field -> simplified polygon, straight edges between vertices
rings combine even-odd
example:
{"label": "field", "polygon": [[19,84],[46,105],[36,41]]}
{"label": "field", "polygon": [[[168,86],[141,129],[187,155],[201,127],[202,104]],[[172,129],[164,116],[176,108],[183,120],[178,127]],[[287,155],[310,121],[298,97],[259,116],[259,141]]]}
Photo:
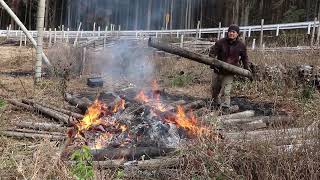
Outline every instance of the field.
{"label": "field", "polygon": [[[14,123],[26,120],[36,122],[47,122],[47,119],[30,112],[14,108],[5,100],[29,98],[59,107],[70,109],[71,107],[64,99],[63,92],[108,91],[125,87],[130,83],[141,87],[148,87],[153,79],[157,80],[159,86],[169,93],[205,99],[210,99],[210,89],[212,70],[207,66],[175,57],[160,57],[149,52],[145,56],[149,64],[144,64],[142,68],[153,67],[142,84],[140,78],[143,74],[139,74],[131,79],[113,69],[118,65],[104,63],[112,53],[112,49],[106,51],[103,56],[93,52],[87,55],[86,67],[81,77],[75,73],[79,68],[81,53],[77,50],[62,44],[45,50],[49,58],[54,63],[55,71],[51,74],[47,73],[39,85],[35,86],[33,82],[33,66],[35,62],[35,50],[27,47],[1,46],[0,71],[0,126],[2,130],[12,127]],[[201,135],[171,156],[184,159],[177,168],[161,168],[153,170],[120,169],[94,170],[96,179],[235,179],[320,179],[320,147],[319,136],[318,132],[311,135],[306,133],[297,145],[277,145],[277,141],[282,137],[266,139],[255,139],[248,141],[243,138],[233,141],[226,139],[214,140]],[[320,104],[319,106],[320,95],[318,90],[307,85],[305,81],[298,78],[296,67],[306,64],[320,67],[319,50],[311,51],[275,52],[249,51],[250,60],[260,68],[259,77],[254,82],[241,78],[236,79],[232,93],[232,103],[237,104],[242,103],[239,99],[243,99],[251,105],[268,105],[265,109],[271,112],[281,112],[293,117],[293,121],[286,125],[274,127],[275,129],[290,128],[306,128],[319,120]],[[69,166],[59,159],[63,143],[46,140],[39,140],[19,139],[0,136],[0,179],[75,179]],[[86,80],[90,74],[107,70],[104,89],[93,89],[86,86]],[[197,119],[201,120],[204,115],[212,112],[205,112]],[[277,71],[266,71],[272,67],[276,67]],[[139,60],[135,60],[135,64],[139,64]],[[215,130],[214,126],[207,127]]]}

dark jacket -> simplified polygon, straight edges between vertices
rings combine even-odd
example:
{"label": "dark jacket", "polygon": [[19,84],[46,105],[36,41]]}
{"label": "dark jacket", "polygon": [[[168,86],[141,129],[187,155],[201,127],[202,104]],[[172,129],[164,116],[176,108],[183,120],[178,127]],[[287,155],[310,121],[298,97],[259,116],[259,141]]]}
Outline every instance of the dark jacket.
{"label": "dark jacket", "polygon": [[[240,61],[242,62],[243,66],[245,69],[249,69],[249,65],[248,67],[249,62],[248,58],[245,44],[241,42],[241,41],[237,39],[236,41],[231,41],[227,38],[223,38],[216,42],[215,45],[210,48],[209,56],[212,57],[217,57],[217,59],[236,66],[240,66]],[[221,73],[224,71],[220,70],[218,71]]]}

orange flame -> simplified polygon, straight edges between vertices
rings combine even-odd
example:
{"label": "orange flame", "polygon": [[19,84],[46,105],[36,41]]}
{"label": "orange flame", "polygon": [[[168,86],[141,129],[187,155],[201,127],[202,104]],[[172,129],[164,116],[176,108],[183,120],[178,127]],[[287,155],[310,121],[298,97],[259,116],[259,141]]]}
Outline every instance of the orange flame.
{"label": "orange flame", "polygon": [[149,103],[149,99],[144,93],[144,91],[140,91],[135,98],[137,100],[141,102],[147,103],[148,101]]}
{"label": "orange flame", "polygon": [[82,131],[87,130],[94,125],[97,125],[101,123],[100,119],[100,115],[104,112],[104,106],[100,101],[96,100],[88,109],[84,117],[76,126],[78,127],[78,131]]}
{"label": "orange flame", "polygon": [[112,110],[113,113],[115,113],[119,111],[120,110],[124,110],[125,108],[125,100],[124,99],[120,99],[120,100],[116,102]]}
{"label": "orange flame", "polygon": [[176,125],[185,129],[186,129],[193,134],[202,134],[206,132],[207,131],[206,128],[200,127],[197,124],[197,120],[191,110],[188,117],[186,114],[184,108],[180,105],[178,106],[177,107],[177,113],[175,117],[166,119],[166,121],[176,124]]}

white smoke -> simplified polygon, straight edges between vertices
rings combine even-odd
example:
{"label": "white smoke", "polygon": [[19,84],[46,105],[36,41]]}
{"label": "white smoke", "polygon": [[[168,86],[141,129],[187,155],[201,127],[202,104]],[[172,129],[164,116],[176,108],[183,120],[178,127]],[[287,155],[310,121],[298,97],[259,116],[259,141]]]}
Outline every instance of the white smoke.
{"label": "white smoke", "polygon": [[120,41],[111,47],[107,48],[100,53],[96,54],[95,59],[99,62],[97,65],[102,77],[111,78],[111,82],[105,82],[107,83],[114,84],[117,82],[126,82],[141,86],[148,84],[152,81],[153,77],[153,72],[154,68],[153,64],[151,60],[151,53],[149,49],[142,44],[135,41],[130,41],[126,40],[126,42]]}

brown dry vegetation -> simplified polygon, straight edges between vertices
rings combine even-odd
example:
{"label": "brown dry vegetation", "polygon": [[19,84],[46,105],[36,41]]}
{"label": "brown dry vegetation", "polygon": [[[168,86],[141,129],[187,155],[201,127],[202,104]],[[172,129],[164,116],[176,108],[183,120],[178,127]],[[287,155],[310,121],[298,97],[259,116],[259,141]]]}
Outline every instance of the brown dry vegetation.
{"label": "brown dry vegetation", "polygon": [[[124,172],[122,179],[216,179],[320,179],[320,164],[319,137],[316,133],[313,138],[318,140],[312,144],[302,141],[302,146],[286,151],[274,145],[272,141],[261,142],[257,141],[249,142],[216,142],[204,137],[199,138],[181,150],[175,153],[174,156],[183,157],[184,160],[177,169],[159,169],[152,171],[126,170],[96,170],[96,178],[112,179],[119,178],[119,171]],[[73,179],[69,169],[59,159],[61,144],[45,140],[39,141],[32,141],[25,139],[16,139],[0,136],[0,177],[4,179]],[[312,98],[306,99],[302,96],[303,87],[295,84],[287,85],[285,80],[275,79],[271,81],[267,80],[253,82],[240,80],[234,83],[233,96],[247,96],[250,101],[265,101],[273,103],[275,108],[281,109],[297,117],[294,126],[299,127],[305,127],[318,120],[320,110],[319,101],[320,97],[318,92],[314,92]],[[38,87],[34,87],[32,76],[13,77],[0,73],[0,98],[19,98],[32,97],[37,100],[61,107],[69,108],[68,104],[63,101],[62,91],[93,91],[86,87],[85,75],[80,78],[71,73],[66,76],[56,76],[52,78],[45,78]],[[212,72],[208,67],[191,61],[170,59],[158,61],[158,57],[153,57],[156,71],[154,76],[168,92],[183,94],[197,97],[210,98],[210,84]],[[286,67],[304,64],[319,65],[319,52],[279,53],[263,53],[256,51],[250,53],[251,60],[256,64],[265,65],[281,64]],[[1,54],[0,67],[0,72],[25,71],[32,71],[34,53],[33,49],[13,47],[0,47]],[[0,109],[0,120],[1,130],[10,127],[12,122],[25,120],[38,122],[42,122],[47,120],[30,112],[12,110],[10,104]],[[57,47],[48,52],[50,58],[58,67],[68,69],[72,68],[76,69],[80,54],[68,48]],[[65,65],[58,62],[70,62]]]}

